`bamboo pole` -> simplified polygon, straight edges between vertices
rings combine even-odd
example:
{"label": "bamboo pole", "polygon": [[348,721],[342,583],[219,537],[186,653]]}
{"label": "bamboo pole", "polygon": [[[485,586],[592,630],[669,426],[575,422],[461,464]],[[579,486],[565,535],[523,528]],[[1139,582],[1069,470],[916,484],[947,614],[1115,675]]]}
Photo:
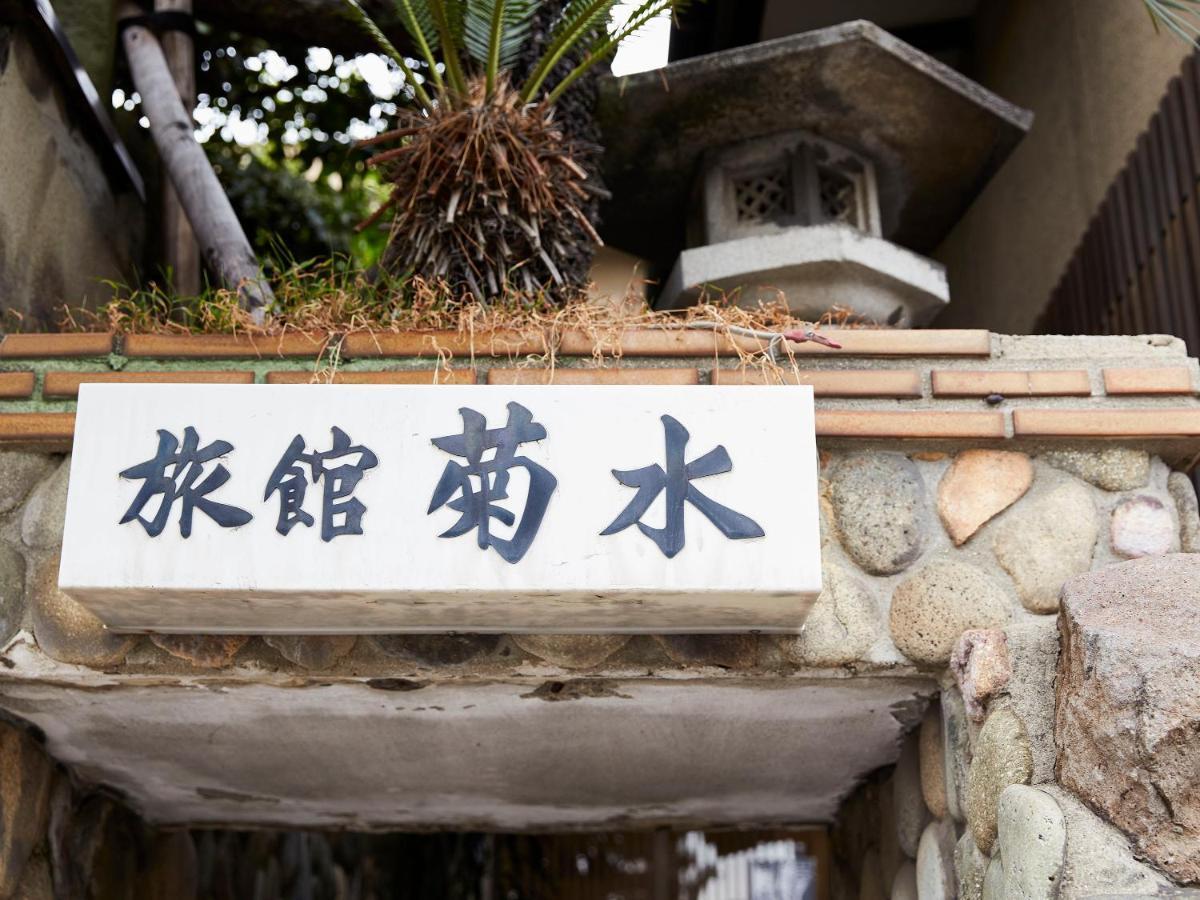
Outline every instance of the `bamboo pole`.
{"label": "bamboo pole", "polygon": [[[204,260],[225,286],[238,292],[242,305],[250,311],[256,322],[261,322],[266,308],[274,299],[270,286],[262,276],[256,257],[229,201],[201,146],[195,141],[191,116],[182,103],[157,37],[145,27],[132,25],[123,29],[122,38],[132,77],[165,169],[177,193],[201,248]],[[121,18],[133,18],[142,15],[142,10],[131,2],[121,5]]]}
{"label": "bamboo pole", "polygon": [[[185,296],[199,295],[201,287],[201,277],[199,251],[194,234],[175,189],[168,183],[163,185],[163,202],[162,206],[164,258],[172,274],[172,285],[176,293]],[[194,108],[196,91],[195,78],[194,44],[190,33],[172,29],[163,34],[161,40],[163,51],[174,82],[185,109]],[[154,0],[154,11],[192,13],[192,0]]]}

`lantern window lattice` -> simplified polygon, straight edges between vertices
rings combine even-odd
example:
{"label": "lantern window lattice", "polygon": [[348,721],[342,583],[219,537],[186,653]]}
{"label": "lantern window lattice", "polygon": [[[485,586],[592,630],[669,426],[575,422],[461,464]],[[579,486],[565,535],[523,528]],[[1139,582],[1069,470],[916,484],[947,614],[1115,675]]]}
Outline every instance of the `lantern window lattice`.
{"label": "lantern window lattice", "polygon": [[719,242],[757,234],[770,233],[784,228],[839,223],[878,237],[880,232],[877,191],[871,163],[850,150],[812,136],[795,133],[747,142],[724,149],[706,160],[702,181],[703,231],[690,231],[689,245]]}

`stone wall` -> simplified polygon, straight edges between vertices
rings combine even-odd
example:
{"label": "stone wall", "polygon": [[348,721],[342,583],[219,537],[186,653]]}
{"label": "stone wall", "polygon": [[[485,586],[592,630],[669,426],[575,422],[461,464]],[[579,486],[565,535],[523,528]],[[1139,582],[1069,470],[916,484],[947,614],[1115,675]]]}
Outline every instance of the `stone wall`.
{"label": "stone wall", "polygon": [[[1095,892],[1140,893],[1196,879],[1186,863],[1194,822],[1170,810],[1188,807],[1192,709],[1180,706],[1149,750],[1097,733],[1097,698],[1070,686],[1083,656],[1059,653],[1059,639],[1099,627],[1082,614],[1059,614],[1110,573],[1200,550],[1196,495],[1179,465],[1200,451],[1196,366],[1170,338],[1005,338],[970,332],[844,332],[842,352],[801,346],[793,368],[748,366],[710,335],[654,333],[570,344],[551,370],[531,337],[477,344],[469,364],[435,365],[451,344],[460,360],[471,354],[459,335],[362,335],[333,377],[347,381],[536,380],[618,383],[753,383],[781,375],[816,387],[825,589],[799,635],[542,635],[182,636],[113,634],[56,587],[68,467],[60,449],[71,428],[74,391],[85,380],[323,380],[331,371],[313,357],[324,342],[301,334],[265,348],[249,339],[42,337],[0,343],[0,384],[16,384],[0,404],[0,480],[0,705],[45,729],[50,748],[83,779],[120,787],[158,825],[176,816],[209,821],[387,828],[417,822],[488,828],[536,813],[544,827],[615,821],[621,826],[834,817],[839,796],[847,796],[835,826],[837,896],[1084,896]],[[1111,796],[1089,788],[1089,756],[1076,756],[1067,722],[1102,755],[1115,752],[1150,790]],[[389,806],[353,770],[383,772],[406,734],[423,735],[405,787],[417,800]],[[1164,696],[1189,696],[1186,684],[1165,680],[1148,652],[1141,681]],[[300,721],[325,733],[324,742],[289,757],[274,732],[316,742]],[[422,774],[452,770],[464,794],[447,799]],[[333,808],[313,783],[344,787],[350,806]],[[1194,624],[1195,606],[1184,603],[1160,619]],[[661,740],[677,741],[666,763],[652,751]],[[304,768],[333,752],[347,764]],[[501,740],[529,748],[504,758]],[[641,781],[628,770],[663,764]],[[529,800],[541,789],[559,805]]]}
{"label": "stone wall", "polygon": [[[993,551],[1010,576],[1025,613],[989,623],[974,622],[952,639],[940,696],[904,744],[897,765],[877,773],[847,800],[834,827],[835,898],[1033,898],[1153,895],[1200,883],[1200,560],[1193,537],[1197,523],[1195,492],[1182,474],[1161,472],[1155,492],[1128,463],[1096,454],[1086,476],[1107,486],[1068,504],[1061,492],[1079,488],[1076,475],[1044,485],[1054,511],[1051,524],[1019,512],[1021,504],[997,521]],[[1015,568],[1000,551],[1004,535],[1022,534],[1030,554]],[[1020,574],[1039,573],[1037,603],[1031,604]],[[931,618],[917,632],[926,642],[943,628],[959,631]],[[1088,572],[1078,550],[1086,543],[1096,566]],[[984,597],[989,593],[976,585],[957,598]],[[1182,541],[1188,553],[1172,553]]]}
{"label": "stone wall", "polygon": [[163,900],[196,896],[197,860],[193,838],[186,831],[165,831],[150,827],[114,796],[78,781],[46,754],[39,732],[0,721],[0,897],[23,900]]}

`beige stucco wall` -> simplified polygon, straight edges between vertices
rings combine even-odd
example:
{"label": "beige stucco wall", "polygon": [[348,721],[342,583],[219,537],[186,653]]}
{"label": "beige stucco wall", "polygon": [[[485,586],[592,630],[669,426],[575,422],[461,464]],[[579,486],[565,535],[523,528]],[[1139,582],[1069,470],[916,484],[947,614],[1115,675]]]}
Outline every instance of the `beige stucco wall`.
{"label": "beige stucco wall", "polygon": [[1036,112],[1034,128],[935,253],[949,270],[952,303],[936,322],[939,327],[978,326],[1011,333],[1029,332],[1090,220],[1189,49],[1170,33],[1155,31],[1140,0],[984,0],[978,18],[976,78],[998,94]]}
{"label": "beige stucco wall", "polygon": [[111,293],[101,280],[129,281],[142,227],[140,202],[131,192],[117,193],[95,150],[80,129],[79,114],[66,106],[55,73],[39,55],[43,52],[21,28],[0,36],[0,198],[0,309],[18,311],[30,328],[48,328],[57,322],[56,308],[65,303],[77,305]]}

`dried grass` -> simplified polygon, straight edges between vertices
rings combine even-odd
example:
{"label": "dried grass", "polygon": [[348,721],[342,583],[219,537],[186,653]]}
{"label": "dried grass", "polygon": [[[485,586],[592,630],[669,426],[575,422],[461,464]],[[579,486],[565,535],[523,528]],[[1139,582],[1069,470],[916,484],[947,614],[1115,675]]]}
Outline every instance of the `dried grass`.
{"label": "dried grass", "polygon": [[689,330],[702,329],[730,335],[753,335],[759,340],[733,344],[742,365],[780,373],[796,366],[789,344],[781,336],[822,341],[820,326],[863,327],[847,314],[835,310],[816,324],[791,316],[783,299],[748,309],[736,305],[736,297],[716,295],[693,307],[674,312],[650,311],[640,297],[630,296],[620,303],[594,302],[581,295],[565,305],[543,293],[530,294],[511,289],[492,302],[482,303],[467,290],[453,291],[445,282],[415,277],[404,279],[371,278],[332,260],[293,267],[275,280],[276,305],[259,326],[240,305],[236,291],[213,289],[196,298],[178,298],[154,286],[122,294],[95,310],[63,307],[60,324],[62,331],[184,335],[197,334],[276,336],[292,332],[325,335],[314,353],[314,379],[329,380],[341,364],[341,339],[347,334],[383,334],[407,332],[449,332],[462,338],[470,349],[467,360],[458,360],[432,338],[439,371],[497,351],[496,333],[516,334],[541,345],[542,351],[511,360],[515,365],[554,369],[558,363],[558,349],[565,334],[573,331],[590,337],[594,350],[590,365],[600,367],[613,364],[621,357],[620,335],[631,329]]}

